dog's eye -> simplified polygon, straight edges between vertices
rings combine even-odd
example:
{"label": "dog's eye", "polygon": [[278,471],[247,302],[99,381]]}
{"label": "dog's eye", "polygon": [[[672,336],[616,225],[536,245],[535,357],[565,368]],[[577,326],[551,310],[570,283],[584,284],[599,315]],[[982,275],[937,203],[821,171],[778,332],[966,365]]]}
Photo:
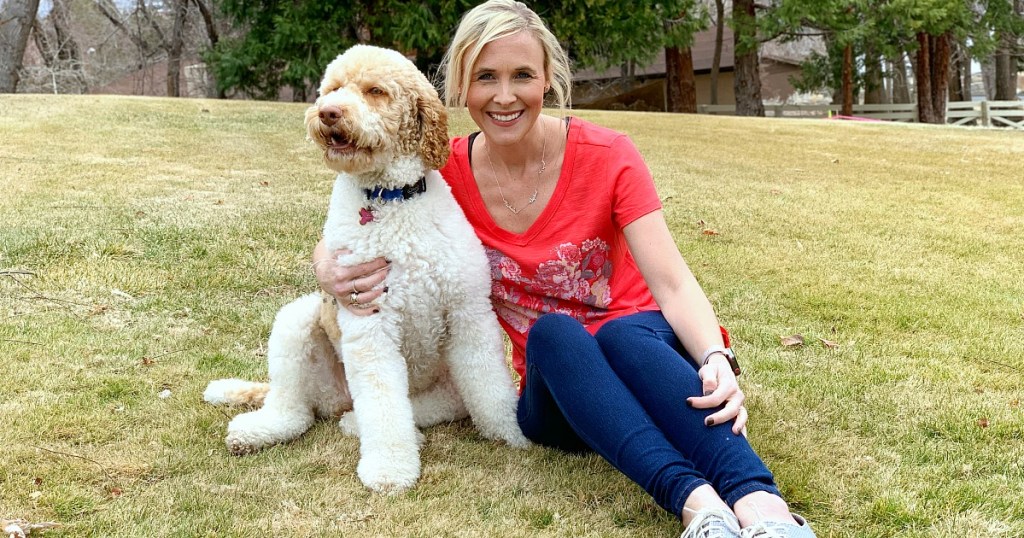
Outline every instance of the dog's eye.
{"label": "dog's eye", "polygon": [[367,93],[374,96],[381,96],[385,95],[385,91],[380,88],[375,86],[370,88],[365,92]]}

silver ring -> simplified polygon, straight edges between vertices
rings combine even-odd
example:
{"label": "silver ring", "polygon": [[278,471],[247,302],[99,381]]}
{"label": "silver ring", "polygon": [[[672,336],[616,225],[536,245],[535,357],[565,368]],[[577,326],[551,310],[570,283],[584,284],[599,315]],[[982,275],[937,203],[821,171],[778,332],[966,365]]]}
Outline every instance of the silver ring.
{"label": "silver ring", "polygon": [[358,304],[358,297],[357,299],[358,292],[354,291],[349,294],[349,303],[350,305],[354,305]]}

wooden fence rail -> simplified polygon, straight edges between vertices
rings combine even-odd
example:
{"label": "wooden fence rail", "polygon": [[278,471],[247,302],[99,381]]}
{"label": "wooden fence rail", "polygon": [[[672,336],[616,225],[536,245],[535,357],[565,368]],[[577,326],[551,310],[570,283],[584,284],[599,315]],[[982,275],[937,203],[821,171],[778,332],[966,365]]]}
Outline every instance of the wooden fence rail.
{"label": "wooden fence rail", "polygon": [[[1024,101],[970,101],[966,102],[948,102],[947,107],[947,123],[953,125],[971,125],[989,127],[1006,127],[1024,130]],[[865,104],[852,106],[854,117],[878,120],[917,122],[917,104]],[[766,117],[791,117],[814,118],[830,117],[838,115],[842,105],[831,104],[827,105],[765,105]],[[735,105],[698,105],[698,112],[704,114],[735,115]]]}

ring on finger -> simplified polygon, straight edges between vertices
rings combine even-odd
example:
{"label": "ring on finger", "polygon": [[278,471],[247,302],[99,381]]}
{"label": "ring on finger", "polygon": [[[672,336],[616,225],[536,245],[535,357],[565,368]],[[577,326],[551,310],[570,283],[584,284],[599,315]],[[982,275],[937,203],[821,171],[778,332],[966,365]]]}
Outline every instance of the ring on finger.
{"label": "ring on finger", "polygon": [[349,294],[349,303],[350,305],[354,305],[358,304],[358,292],[354,291]]}
{"label": "ring on finger", "polygon": [[352,292],[353,294],[357,294],[360,293],[355,284],[355,281],[353,281],[352,284]]}

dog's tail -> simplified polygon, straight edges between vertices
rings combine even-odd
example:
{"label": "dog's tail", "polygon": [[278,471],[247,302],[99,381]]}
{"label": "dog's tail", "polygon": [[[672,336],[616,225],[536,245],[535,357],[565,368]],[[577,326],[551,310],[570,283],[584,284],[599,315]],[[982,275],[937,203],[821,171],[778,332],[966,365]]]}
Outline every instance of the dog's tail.
{"label": "dog's tail", "polygon": [[252,382],[234,378],[211,381],[202,395],[206,402],[216,405],[249,406],[257,407],[262,405],[270,387],[269,383]]}

